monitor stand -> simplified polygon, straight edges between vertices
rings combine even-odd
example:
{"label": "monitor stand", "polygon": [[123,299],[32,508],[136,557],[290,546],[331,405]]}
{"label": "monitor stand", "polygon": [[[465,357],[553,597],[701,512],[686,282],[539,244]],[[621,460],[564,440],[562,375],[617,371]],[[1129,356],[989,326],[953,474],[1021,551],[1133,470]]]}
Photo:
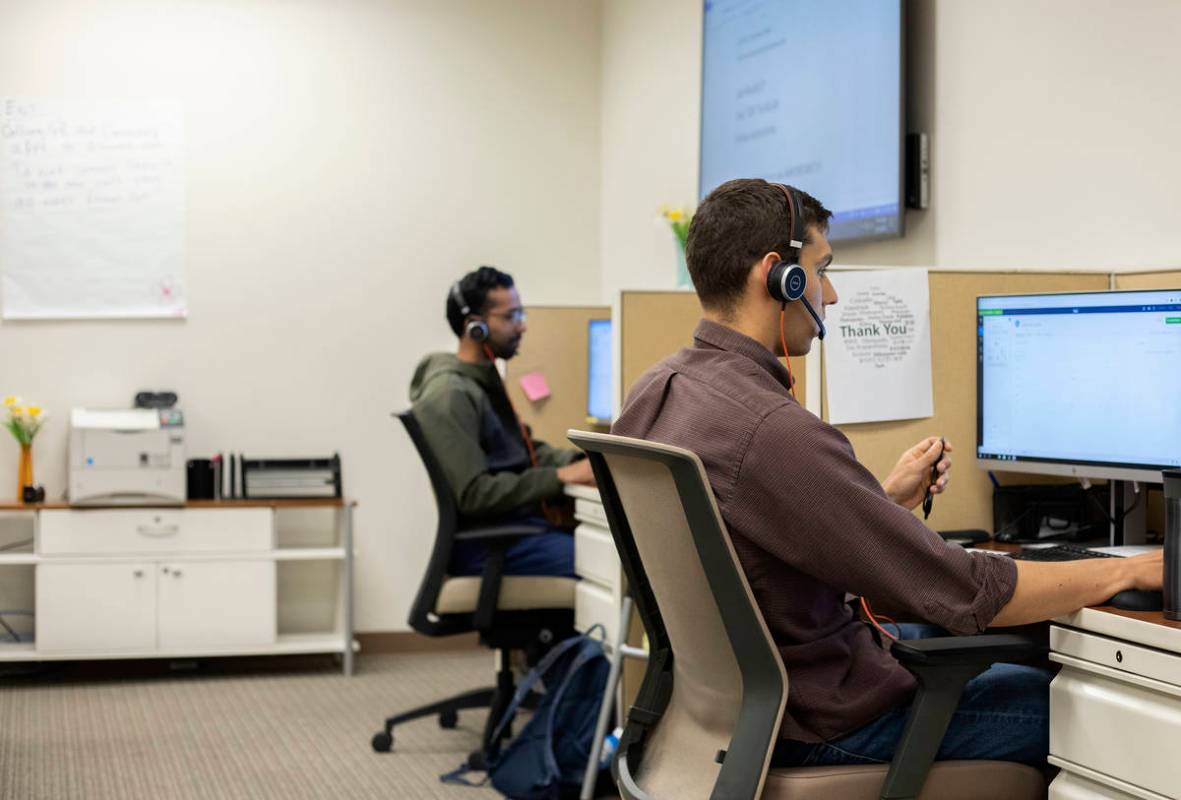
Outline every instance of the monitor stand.
{"label": "monitor stand", "polygon": [[[1108,482],[1109,492],[1109,514],[1113,521],[1110,527],[1110,544],[1114,546],[1143,544],[1147,543],[1146,523],[1147,499],[1145,495],[1147,488],[1143,483],[1138,485],[1139,493],[1134,490],[1137,485],[1130,481],[1112,480]],[[1131,509],[1130,513],[1125,514],[1125,509]]]}

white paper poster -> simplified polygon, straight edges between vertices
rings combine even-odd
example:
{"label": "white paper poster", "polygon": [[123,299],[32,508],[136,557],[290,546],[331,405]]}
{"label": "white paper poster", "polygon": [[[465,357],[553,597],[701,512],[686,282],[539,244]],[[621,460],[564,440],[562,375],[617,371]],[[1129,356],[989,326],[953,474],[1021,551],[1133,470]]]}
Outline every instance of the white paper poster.
{"label": "white paper poster", "polygon": [[926,269],[908,269],[837,272],[831,276],[839,297],[838,303],[826,308],[827,333],[823,348],[828,420],[832,424],[921,418],[933,415],[928,274]]}
{"label": "white paper poster", "polygon": [[179,101],[125,100],[4,99],[0,101],[0,273],[4,317],[11,319],[123,317],[183,317],[186,313],[184,262],[185,183],[182,110]]}

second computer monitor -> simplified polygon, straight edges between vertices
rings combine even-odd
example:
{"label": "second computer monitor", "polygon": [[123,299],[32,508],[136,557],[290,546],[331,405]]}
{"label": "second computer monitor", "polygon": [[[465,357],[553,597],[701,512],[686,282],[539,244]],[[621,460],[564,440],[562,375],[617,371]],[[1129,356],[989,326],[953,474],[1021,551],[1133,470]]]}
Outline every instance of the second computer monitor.
{"label": "second computer monitor", "polygon": [[610,425],[612,414],[612,364],[613,348],[611,319],[590,320],[588,326],[588,385],[587,416],[589,424]]}
{"label": "second computer monitor", "polygon": [[1181,467],[1181,289],[1167,290],[995,296],[977,298],[977,459],[981,466],[994,469],[1160,483],[1161,469]]}

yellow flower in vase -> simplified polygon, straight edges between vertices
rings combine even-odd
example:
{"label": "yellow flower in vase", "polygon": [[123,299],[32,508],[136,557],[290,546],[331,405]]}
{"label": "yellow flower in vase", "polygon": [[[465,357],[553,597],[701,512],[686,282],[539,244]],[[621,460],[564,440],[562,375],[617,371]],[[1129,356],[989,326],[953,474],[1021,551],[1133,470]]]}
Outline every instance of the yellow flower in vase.
{"label": "yellow flower in vase", "polygon": [[[20,445],[20,458],[18,469],[17,502],[28,501],[27,488],[35,486],[32,461],[32,446],[34,438],[44,425],[48,417],[44,408],[34,403],[24,404],[17,395],[3,396],[3,404],[8,412],[8,417],[3,423]],[[41,490],[40,497],[44,496]]]}
{"label": "yellow flower in vase", "polygon": [[688,273],[685,255],[685,248],[693,211],[683,207],[673,207],[665,205],[660,210],[662,218],[667,222],[676,239],[677,273],[676,283],[677,287],[691,287],[692,283]]}
{"label": "yellow flower in vase", "polygon": [[35,404],[22,405],[20,397],[13,395],[3,397],[3,403],[8,412],[8,419],[2,423],[22,446],[30,446],[34,438],[48,419],[48,414],[43,407]]}

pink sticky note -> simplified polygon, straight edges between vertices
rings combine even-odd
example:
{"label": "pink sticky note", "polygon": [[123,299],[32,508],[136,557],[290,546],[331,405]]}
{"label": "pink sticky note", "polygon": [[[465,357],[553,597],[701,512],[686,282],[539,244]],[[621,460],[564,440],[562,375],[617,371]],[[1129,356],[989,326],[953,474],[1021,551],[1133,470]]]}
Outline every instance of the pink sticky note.
{"label": "pink sticky note", "polygon": [[543,373],[539,372],[532,372],[519,377],[519,383],[525,395],[529,401],[534,402],[549,397],[551,393],[546,379]]}

